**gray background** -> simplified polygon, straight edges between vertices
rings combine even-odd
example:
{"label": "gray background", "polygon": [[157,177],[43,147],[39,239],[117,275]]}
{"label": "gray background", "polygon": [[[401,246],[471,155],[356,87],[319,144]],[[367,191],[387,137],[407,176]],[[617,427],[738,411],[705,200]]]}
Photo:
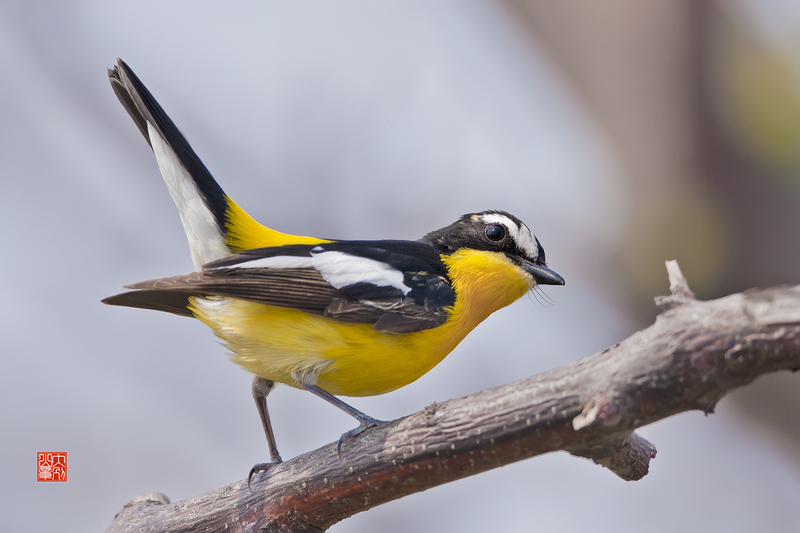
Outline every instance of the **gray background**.
{"label": "gray background", "polygon": [[[0,227],[2,232],[0,418],[0,531],[103,531],[125,503],[141,492],[160,491],[177,501],[243,478],[253,464],[269,457],[249,388],[250,376],[228,360],[212,333],[198,322],[158,313],[102,306],[98,301],[134,281],[188,272],[193,269],[180,223],[147,145],[114,96],[104,70],[119,56],[126,60],[162,104],[229,195],[258,220],[281,231],[335,238],[417,238],[467,212],[491,208],[506,209],[523,219],[541,239],[551,266],[568,280],[565,287],[544,289],[552,303],[528,297],[490,317],[436,368],[411,386],[378,398],[352,399],[355,406],[380,419],[394,419],[440,401],[519,379],[598,351],[648,324],[655,310],[645,302],[644,316],[618,292],[628,281],[616,261],[626,228],[632,226],[635,198],[613,143],[552,57],[531,44],[509,10],[494,2],[313,3],[89,2],[9,2],[0,5]],[[641,433],[660,450],[645,480],[629,484],[588,461],[558,454],[540,457],[393,502],[339,524],[331,531],[627,531],[775,531],[796,529],[800,484],[795,442],[724,399],[713,417],[691,412],[641,429]],[[354,425],[350,418],[310,395],[283,387],[269,398],[282,457],[290,458],[332,441]],[[70,480],[65,484],[35,483],[36,451],[68,451]],[[664,256],[648,266],[667,285]],[[751,285],[765,284],[755,273]]]}

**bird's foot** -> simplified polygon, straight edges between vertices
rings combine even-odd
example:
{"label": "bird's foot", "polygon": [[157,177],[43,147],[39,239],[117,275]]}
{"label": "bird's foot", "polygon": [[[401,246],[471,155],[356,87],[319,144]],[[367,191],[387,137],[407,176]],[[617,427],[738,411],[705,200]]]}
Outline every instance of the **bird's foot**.
{"label": "bird's foot", "polygon": [[252,493],[251,485],[251,481],[254,475],[259,473],[264,472],[279,464],[283,463],[282,458],[279,457],[275,458],[274,457],[272,462],[264,463],[259,463],[253,466],[250,471],[248,477],[248,490]]}
{"label": "bird's foot", "polygon": [[336,449],[339,458],[343,463],[344,461],[341,450],[343,443],[355,437],[369,429],[385,423],[385,422],[362,414],[363,416],[359,418],[360,425],[353,429],[342,434],[337,443]]}

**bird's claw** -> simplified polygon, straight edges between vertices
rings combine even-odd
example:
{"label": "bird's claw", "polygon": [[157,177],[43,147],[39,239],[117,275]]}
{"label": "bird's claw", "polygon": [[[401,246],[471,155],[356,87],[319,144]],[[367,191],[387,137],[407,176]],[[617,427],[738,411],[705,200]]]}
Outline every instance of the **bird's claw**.
{"label": "bird's claw", "polygon": [[282,459],[278,457],[271,462],[267,463],[259,463],[253,466],[250,471],[247,480],[248,490],[252,493],[251,482],[254,475],[258,473],[264,472],[277,465],[282,463]]}
{"label": "bird's claw", "polygon": [[386,422],[369,417],[364,418],[359,420],[360,424],[359,426],[342,434],[338,440],[336,450],[340,461],[344,462],[342,454],[342,444],[346,441],[355,437],[369,429],[385,423]]}

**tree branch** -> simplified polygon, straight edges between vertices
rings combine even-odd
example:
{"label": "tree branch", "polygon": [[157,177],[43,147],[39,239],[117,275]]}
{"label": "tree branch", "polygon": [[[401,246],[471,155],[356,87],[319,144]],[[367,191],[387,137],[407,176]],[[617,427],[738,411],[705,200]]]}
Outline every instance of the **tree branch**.
{"label": "tree branch", "polygon": [[682,411],[701,410],[709,414],[722,396],[768,372],[800,369],[800,286],[752,290],[705,302],[695,299],[676,263],[668,261],[671,295],[655,298],[664,310],[652,326],[597,354],[532,377],[465,397],[429,406],[422,411],[372,429],[345,443],[340,460],[335,442],[284,463],[257,478],[250,493],[245,479],[175,504],[158,494],[144,494],[127,505],[115,518],[108,531],[224,531],[263,530],[321,531],[352,515],[406,495],[544,453],[561,450],[592,459],[626,480],[637,480],[647,474],[650,459],[655,457],[655,447],[632,430]]}

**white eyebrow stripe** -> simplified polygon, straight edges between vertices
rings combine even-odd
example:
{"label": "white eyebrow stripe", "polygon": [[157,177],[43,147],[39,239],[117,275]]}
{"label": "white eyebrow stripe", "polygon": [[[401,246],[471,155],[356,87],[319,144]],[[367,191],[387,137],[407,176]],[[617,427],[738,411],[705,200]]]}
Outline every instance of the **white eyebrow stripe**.
{"label": "white eyebrow stripe", "polygon": [[404,273],[382,262],[337,251],[326,251],[316,252],[317,247],[312,250],[311,256],[278,256],[262,258],[233,265],[234,268],[315,268],[327,282],[337,289],[358,283],[368,283],[378,286],[390,286],[399,290],[406,296],[412,289],[404,284]]}
{"label": "white eyebrow stripe", "polygon": [[512,238],[520,249],[522,249],[530,258],[534,259],[538,258],[539,249],[529,228],[522,222],[520,227],[512,220],[504,215],[497,213],[489,213],[480,216],[480,220],[486,223],[497,223],[501,224],[507,228]]}

